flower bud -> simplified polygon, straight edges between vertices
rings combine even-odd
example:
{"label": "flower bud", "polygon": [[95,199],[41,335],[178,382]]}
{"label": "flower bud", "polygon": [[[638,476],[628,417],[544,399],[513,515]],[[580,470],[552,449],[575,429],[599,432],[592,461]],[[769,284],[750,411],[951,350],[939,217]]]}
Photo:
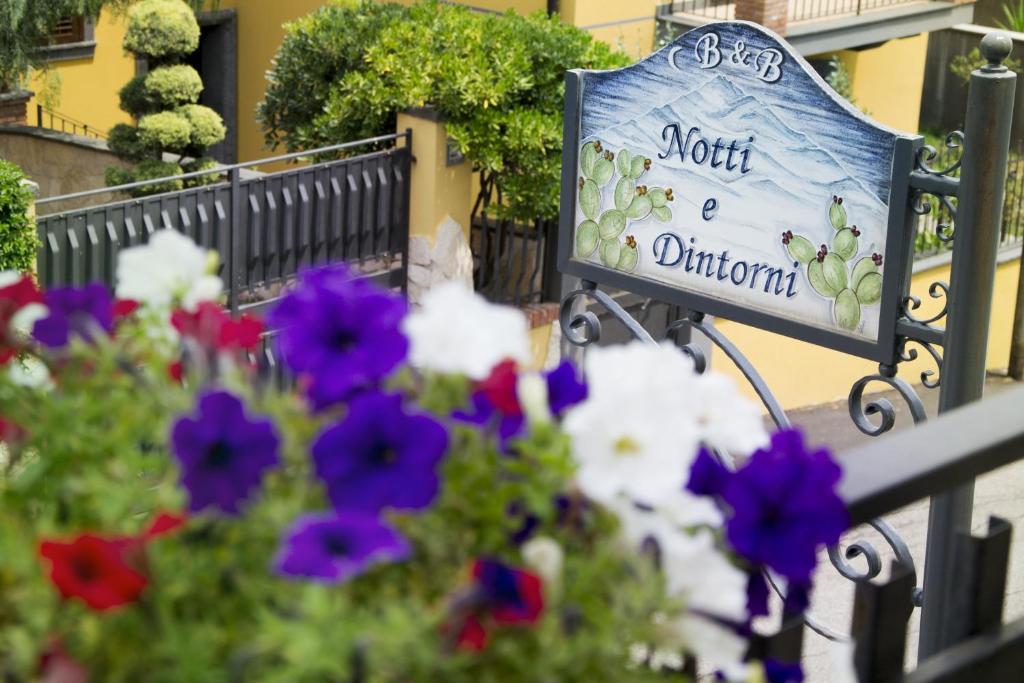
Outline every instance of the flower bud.
{"label": "flower bud", "polygon": [[551,421],[552,417],[548,403],[547,381],[538,373],[534,372],[521,373],[516,384],[517,397],[522,410],[530,423],[547,423]]}
{"label": "flower bud", "polygon": [[525,564],[540,575],[545,584],[551,590],[557,590],[561,583],[564,558],[564,552],[558,542],[548,537],[536,537],[523,544],[521,552]]}

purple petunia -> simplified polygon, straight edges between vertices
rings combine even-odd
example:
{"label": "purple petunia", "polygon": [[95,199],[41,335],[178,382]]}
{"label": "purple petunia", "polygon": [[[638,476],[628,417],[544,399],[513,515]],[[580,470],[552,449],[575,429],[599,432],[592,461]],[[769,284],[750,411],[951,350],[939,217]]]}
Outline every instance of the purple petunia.
{"label": "purple petunia", "polygon": [[545,374],[548,392],[548,400],[551,413],[560,418],[567,409],[585,400],[588,394],[587,386],[578,376],[576,369],[570,361],[564,361],[555,368]]}
{"label": "purple petunia", "polygon": [[107,288],[103,284],[94,283],[79,287],[66,287],[50,289],[45,294],[45,303],[49,314],[35,322],[33,329],[33,337],[44,345],[53,348],[61,348],[68,344],[72,335],[76,335],[88,342],[92,342],[101,334],[108,334],[113,326],[113,300]]}
{"label": "purple petunia", "polygon": [[171,439],[172,449],[182,468],[182,483],[189,495],[189,509],[195,512],[211,507],[228,514],[239,514],[241,504],[259,487],[266,471],[279,463],[279,439],[273,424],[267,419],[248,419],[241,400],[226,391],[217,390],[205,393],[200,397],[195,417],[180,417],[172,427]]}
{"label": "purple petunia", "polygon": [[269,328],[279,329],[278,345],[283,361],[289,368],[307,379],[306,393],[317,410],[346,400],[360,390],[374,387],[406,358],[408,342],[398,327],[408,308],[404,299],[359,278],[342,264],[303,271],[298,286],[287,293],[268,317]]}
{"label": "purple petunia", "polygon": [[303,577],[330,583],[345,581],[365,571],[374,564],[399,561],[409,557],[411,547],[401,535],[372,515],[347,513],[342,515],[328,514],[311,514],[300,517],[288,531],[276,562],[278,572],[288,576]]}
{"label": "purple petunia", "polygon": [[816,563],[816,554],[819,547],[836,543],[850,522],[847,510],[835,489],[842,473],[826,449],[808,450],[799,431],[790,429],[774,433],[769,448],[757,450],[742,468],[731,474],[707,452],[700,453],[692,468],[688,488],[696,493],[719,496],[733,509],[726,525],[726,536],[732,548],[756,567],[766,566],[798,586],[807,587]]}
{"label": "purple petunia", "polygon": [[330,501],[337,511],[375,513],[385,508],[416,510],[426,508],[436,497],[439,486],[437,468],[447,449],[448,435],[443,426],[429,416],[406,413],[400,396],[371,391],[352,399],[345,419],[321,432],[312,446],[312,454],[317,474],[325,484]]}

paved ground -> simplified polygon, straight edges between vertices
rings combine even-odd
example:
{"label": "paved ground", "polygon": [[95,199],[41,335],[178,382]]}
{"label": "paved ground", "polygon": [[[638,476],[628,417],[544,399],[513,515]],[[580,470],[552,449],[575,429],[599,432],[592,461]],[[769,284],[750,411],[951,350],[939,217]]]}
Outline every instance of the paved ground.
{"label": "paved ground", "polygon": [[[1024,460],[977,480],[974,519],[975,531],[983,531],[991,514],[1011,520],[1019,538],[1024,526]],[[792,412],[791,419],[805,429],[811,443],[826,444],[838,452],[869,439],[855,428],[848,415],[846,401]],[[839,575],[825,557],[817,577],[811,613],[835,630],[848,632],[853,598],[853,584]],[[917,564],[919,581],[923,575],[924,553],[928,514],[928,501],[922,501],[886,517],[908,544]],[[828,641],[807,630],[805,637],[805,665],[810,683],[831,683],[837,680]],[[1024,615],[1024,537],[1011,545],[1011,564],[1004,618],[1009,619]],[[916,650],[920,611],[916,610],[911,622],[908,643],[908,664],[912,664]],[[843,543],[859,538],[872,538],[879,549],[887,548],[879,535],[869,528],[852,530]],[[894,429],[908,428],[913,422],[895,392],[890,399],[899,411]],[[985,396],[991,396],[1015,384],[1005,377],[989,376]],[[932,417],[935,413],[938,391],[917,387]]]}

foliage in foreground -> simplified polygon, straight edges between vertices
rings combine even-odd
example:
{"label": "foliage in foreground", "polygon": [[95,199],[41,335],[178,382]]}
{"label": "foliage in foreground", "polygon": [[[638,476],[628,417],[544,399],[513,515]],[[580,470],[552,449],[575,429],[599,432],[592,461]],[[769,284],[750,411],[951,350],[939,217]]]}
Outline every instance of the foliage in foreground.
{"label": "foliage in foreground", "polygon": [[[527,370],[530,343],[522,313],[492,305],[454,283],[436,288],[414,313],[401,297],[359,280],[342,266],[308,270],[270,313],[279,360],[299,379],[296,391],[262,382],[246,358],[260,348],[263,324],[245,316],[233,320],[217,303],[222,282],[208,270],[217,260],[172,230],[120,255],[116,301],[101,284],[38,291],[31,278],[3,272],[0,288],[0,435],[5,445],[0,464],[0,676],[9,681],[47,680],[188,681],[574,681],[657,682],[688,653],[719,669],[728,680],[799,682],[800,667],[774,662],[743,664],[751,618],[768,613],[767,570],[787,582],[788,609],[805,608],[818,550],[846,528],[847,514],[834,489],[841,472],[825,451],[806,448],[798,431],[764,434],[760,414],[723,376],[695,374],[691,361],[674,347],[637,344],[592,351],[584,380],[569,363],[544,372]],[[752,456],[733,472],[710,451]]]}
{"label": "foliage in foreground", "polygon": [[450,134],[475,169],[497,176],[509,214],[522,219],[557,216],[565,71],[572,68],[605,69],[625,66],[631,60],[580,30],[542,12],[523,17],[511,13],[495,15],[432,1],[410,7],[366,0],[338,0],[286,26],[286,36],[270,70],[265,98],[257,109],[269,145],[285,144],[291,152],[395,132],[396,113],[411,107],[433,106],[444,118]]}

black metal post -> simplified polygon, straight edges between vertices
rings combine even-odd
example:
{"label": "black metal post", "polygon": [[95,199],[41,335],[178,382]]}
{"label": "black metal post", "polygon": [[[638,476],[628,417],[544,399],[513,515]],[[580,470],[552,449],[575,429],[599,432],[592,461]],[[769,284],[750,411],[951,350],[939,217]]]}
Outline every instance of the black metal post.
{"label": "black metal post", "polygon": [[[995,31],[982,38],[981,51],[989,63],[972,73],[967,106],[964,151],[955,229],[939,411],[944,412],[981,398],[984,389],[987,345],[1004,195],[1016,75],[1002,64],[1012,49],[1012,42],[1007,35]],[[932,498],[929,517],[919,655],[922,660],[964,639],[966,626],[955,606],[957,566],[955,548],[957,535],[971,532],[974,482],[970,481],[951,491]]]}
{"label": "black metal post", "polygon": [[239,280],[238,275],[241,262],[241,257],[238,251],[243,242],[240,232],[242,229],[241,210],[242,198],[240,184],[241,168],[236,167],[229,169],[230,193],[230,205],[229,228],[227,261],[225,271],[228,278],[228,300],[229,308],[232,313],[237,313],[238,309]]}

